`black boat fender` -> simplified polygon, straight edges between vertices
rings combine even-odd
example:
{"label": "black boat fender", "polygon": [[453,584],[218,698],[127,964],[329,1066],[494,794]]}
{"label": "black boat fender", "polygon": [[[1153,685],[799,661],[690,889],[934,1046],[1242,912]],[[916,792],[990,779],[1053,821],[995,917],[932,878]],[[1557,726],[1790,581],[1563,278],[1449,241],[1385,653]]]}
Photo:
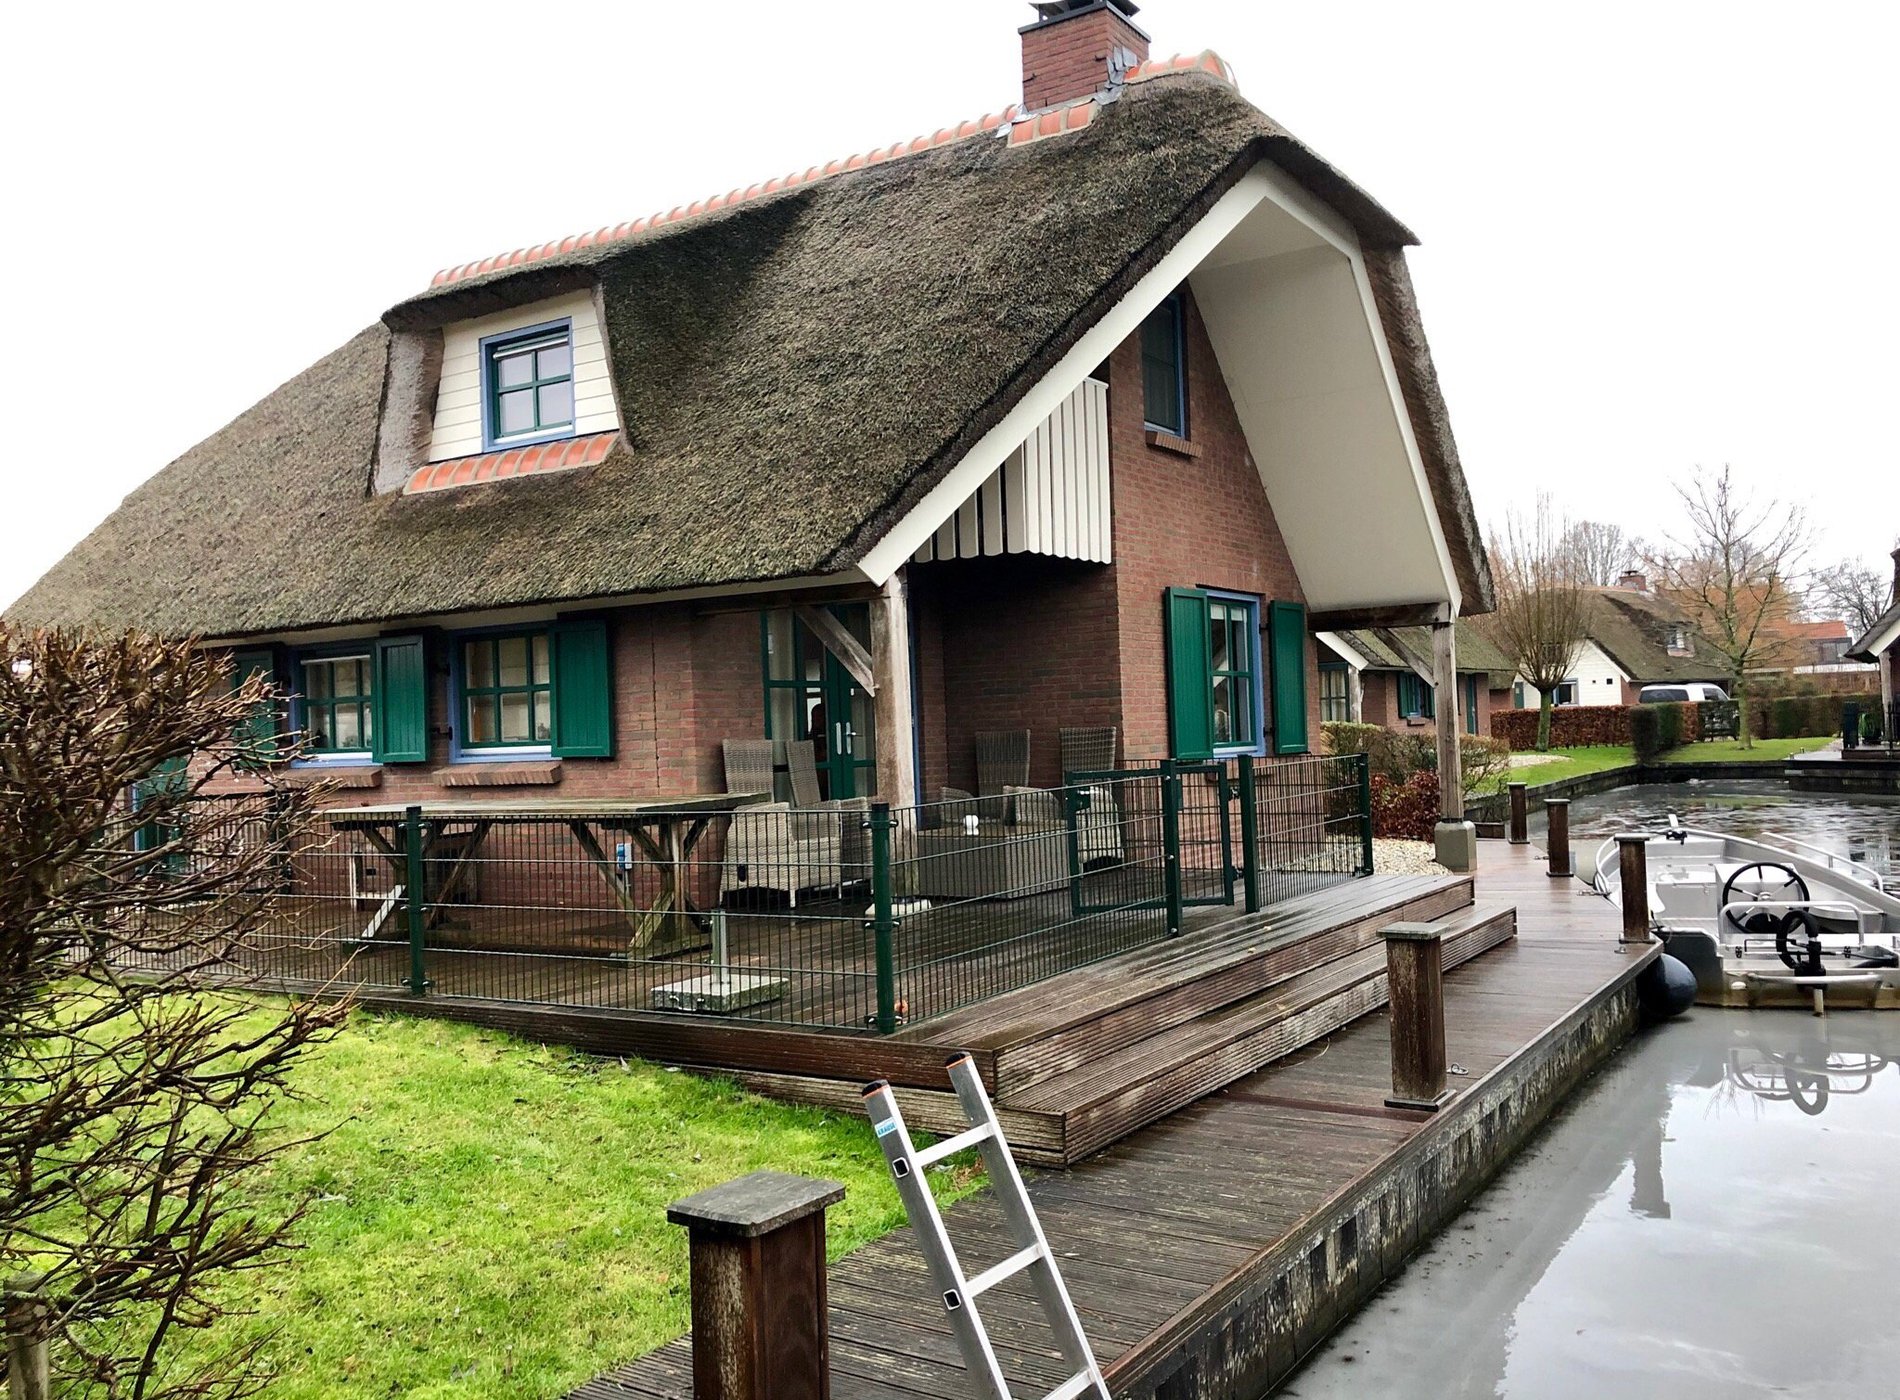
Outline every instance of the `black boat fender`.
{"label": "black boat fender", "polygon": [[1651,1024],[1672,1018],[1687,1010],[1696,1001],[1697,987],[1695,975],[1684,962],[1664,952],[1639,973],[1637,984],[1638,1001],[1644,1020]]}

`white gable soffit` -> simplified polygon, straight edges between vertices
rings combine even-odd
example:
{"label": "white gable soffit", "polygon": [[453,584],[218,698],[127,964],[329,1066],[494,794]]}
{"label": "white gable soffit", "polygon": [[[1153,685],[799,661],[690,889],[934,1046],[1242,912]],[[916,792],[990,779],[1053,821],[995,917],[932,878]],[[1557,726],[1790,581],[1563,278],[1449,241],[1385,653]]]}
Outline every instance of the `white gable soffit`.
{"label": "white gable soffit", "polygon": [[1315,632],[1315,639],[1324,644],[1344,661],[1356,672],[1362,672],[1369,668],[1370,662],[1368,658],[1345,642],[1340,634],[1328,631]]}
{"label": "white gable soffit", "polygon": [[1064,400],[1184,280],[1191,283],[1265,489],[1312,610],[1461,600],[1455,575],[1355,236],[1347,225],[1276,168],[1262,164],[1242,178],[881,541],[857,567],[879,585],[930,538]]}

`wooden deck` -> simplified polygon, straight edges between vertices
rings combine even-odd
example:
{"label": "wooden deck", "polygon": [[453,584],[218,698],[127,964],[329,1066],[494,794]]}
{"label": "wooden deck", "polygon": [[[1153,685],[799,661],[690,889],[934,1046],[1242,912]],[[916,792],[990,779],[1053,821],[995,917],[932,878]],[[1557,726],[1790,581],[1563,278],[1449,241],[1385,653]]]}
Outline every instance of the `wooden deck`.
{"label": "wooden deck", "polygon": [[[1634,1022],[1631,980],[1655,950],[1620,951],[1614,910],[1573,881],[1550,881],[1535,850],[1485,842],[1479,888],[1516,908],[1516,939],[1470,960],[1445,978],[1448,1046],[1460,1094],[1438,1116],[1386,1109],[1390,1061],[1383,1017],[1362,1014],[1070,1169],[1035,1177],[1030,1190],[1116,1396],[1250,1397],[1279,1379],[1482,1181]],[[833,1390],[840,1400],[941,1400],[970,1392],[909,1231],[898,1231],[832,1266],[830,1287]],[[952,1022],[952,1031],[985,1048],[1001,1081],[1013,1084],[1019,1056],[1081,1057],[1078,1063],[1013,1096],[1018,1114],[1049,1106],[1064,1078],[1095,1067],[1086,1039],[1061,1045],[1065,1025],[997,1011]],[[1018,1393],[1041,1394],[1064,1374],[1020,1279],[985,1295],[982,1310]],[[683,1400],[691,1394],[689,1345],[684,1339],[580,1387],[572,1400]],[[1008,1251],[994,1201],[980,1194],[948,1212],[952,1235],[973,1270]],[[1094,1002],[1064,997],[1071,1025],[1102,1020],[1124,1001],[1102,985]],[[1229,964],[1221,975],[1261,977],[1262,950]],[[1357,952],[1344,951],[1332,976],[1343,983]],[[1159,996],[1177,987],[1155,967]],[[1458,915],[1478,929],[1479,910]]]}

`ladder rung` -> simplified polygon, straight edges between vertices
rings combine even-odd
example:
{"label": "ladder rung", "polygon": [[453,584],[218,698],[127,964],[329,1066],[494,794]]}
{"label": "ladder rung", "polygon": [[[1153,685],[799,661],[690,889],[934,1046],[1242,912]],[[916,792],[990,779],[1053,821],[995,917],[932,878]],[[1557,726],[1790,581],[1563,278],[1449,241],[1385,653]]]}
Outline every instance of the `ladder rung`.
{"label": "ladder rung", "polygon": [[1085,1393],[1093,1382],[1093,1377],[1087,1369],[1078,1372],[1046,1394],[1043,1400],[1074,1400]]}
{"label": "ladder rung", "polygon": [[968,1280],[966,1284],[966,1294],[973,1298],[985,1292],[990,1288],[1033,1264],[1044,1256],[1041,1245],[1031,1245]]}
{"label": "ladder rung", "polygon": [[982,1125],[942,1140],[928,1148],[917,1151],[914,1155],[916,1166],[922,1169],[988,1139],[992,1135],[988,1125]]}

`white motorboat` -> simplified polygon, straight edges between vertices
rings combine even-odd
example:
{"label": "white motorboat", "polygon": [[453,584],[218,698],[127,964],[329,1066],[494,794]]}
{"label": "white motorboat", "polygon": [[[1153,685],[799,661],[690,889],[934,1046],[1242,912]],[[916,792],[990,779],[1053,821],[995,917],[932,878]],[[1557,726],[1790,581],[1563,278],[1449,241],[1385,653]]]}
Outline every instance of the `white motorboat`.
{"label": "white motorboat", "polygon": [[[1664,829],[1645,833],[1648,912],[1653,930],[1696,976],[1699,1001],[1724,1005],[1862,1005],[1900,1008],[1900,887],[1865,863],[1793,838],[1775,835],[1750,838],[1680,826],[1672,814]],[[1620,907],[1623,902],[1617,841],[1612,837],[1597,851],[1593,885]]]}

